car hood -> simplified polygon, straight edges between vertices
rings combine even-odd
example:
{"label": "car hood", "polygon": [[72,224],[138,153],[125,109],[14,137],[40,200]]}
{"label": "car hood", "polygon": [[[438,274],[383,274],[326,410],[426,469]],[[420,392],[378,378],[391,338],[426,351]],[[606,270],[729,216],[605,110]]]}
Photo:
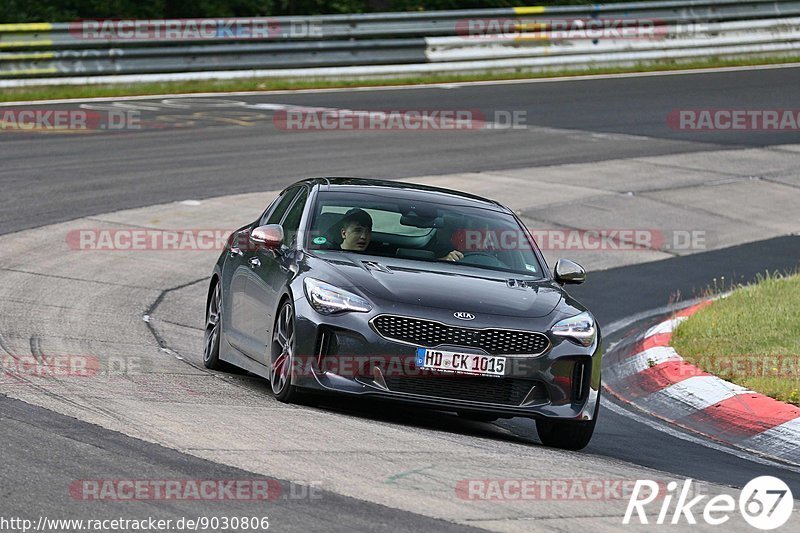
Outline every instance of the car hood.
{"label": "car hood", "polygon": [[[399,303],[475,313],[537,318],[549,315],[562,299],[562,291],[548,281],[532,281],[531,276],[480,269],[449,263],[426,262],[360,254],[352,254],[337,252],[316,256],[335,269],[337,274],[346,280],[348,286],[360,289],[367,296],[372,295],[380,299],[394,301]],[[526,280],[522,287],[517,280]],[[509,280],[514,280],[514,286],[509,286]]]}

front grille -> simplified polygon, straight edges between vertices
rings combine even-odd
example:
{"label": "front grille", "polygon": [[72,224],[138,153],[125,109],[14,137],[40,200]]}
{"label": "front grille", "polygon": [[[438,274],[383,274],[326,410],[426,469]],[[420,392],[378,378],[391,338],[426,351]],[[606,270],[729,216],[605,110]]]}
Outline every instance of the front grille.
{"label": "front grille", "polygon": [[385,378],[387,387],[392,391],[447,399],[466,400],[485,403],[514,406],[519,406],[534,386],[536,386],[526,405],[534,400],[547,400],[547,393],[545,387],[539,382],[529,380],[467,376],[460,375],[440,376],[431,374],[416,376],[389,376]]}
{"label": "front grille", "polygon": [[434,321],[391,315],[381,315],[372,320],[377,332],[385,338],[423,347],[434,347],[442,345],[451,345],[482,349],[493,355],[510,355],[521,354],[538,355],[547,350],[550,344],[549,339],[543,333],[498,329],[482,329],[453,326]]}

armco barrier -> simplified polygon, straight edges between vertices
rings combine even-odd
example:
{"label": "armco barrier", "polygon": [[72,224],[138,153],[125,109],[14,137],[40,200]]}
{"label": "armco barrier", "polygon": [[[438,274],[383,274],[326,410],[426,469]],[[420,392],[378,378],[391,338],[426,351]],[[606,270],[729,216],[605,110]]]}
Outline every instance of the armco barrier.
{"label": "armco barrier", "polygon": [[[156,20],[151,21],[87,20],[65,23],[0,24],[0,87],[65,83],[95,83],[248,77],[347,76],[380,76],[434,72],[460,72],[499,69],[527,70],[631,64],[659,61],[762,55],[797,55],[800,50],[800,1],[732,0],[701,0],[572,6],[536,6],[500,9],[234,19]],[[640,34],[623,34],[614,28],[622,22]]]}

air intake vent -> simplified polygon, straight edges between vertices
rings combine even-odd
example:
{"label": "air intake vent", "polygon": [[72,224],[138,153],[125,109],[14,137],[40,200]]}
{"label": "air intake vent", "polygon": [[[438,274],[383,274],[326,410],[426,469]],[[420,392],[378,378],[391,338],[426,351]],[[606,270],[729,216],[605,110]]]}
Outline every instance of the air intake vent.
{"label": "air intake vent", "polygon": [[539,382],[529,380],[465,376],[447,376],[422,375],[418,376],[386,376],[386,384],[391,391],[441,398],[472,401],[484,403],[514,406],[521,405],[524,399],[526,404],[547,401],[548,397],[545,387]]}
{"label": "air intake vent", "polygon": [[548,337],[542,333],[516,330],[497,329],[493,328],[483,329],[453,326],[434,321],[391,315],[380,315],[372,320],[373,326],[380,335],[387,339],[423,347],[434,347],[444,345],[450,345],[483,349],[491,355],[541,355],[551,346]]}
{"label": "air intake vent", "polygon": [[572,394],[574,403],[580,402],[584,400],[588,387],[589,372],[590,366],[588,362],[581,360],[575,362],[573,373]]}

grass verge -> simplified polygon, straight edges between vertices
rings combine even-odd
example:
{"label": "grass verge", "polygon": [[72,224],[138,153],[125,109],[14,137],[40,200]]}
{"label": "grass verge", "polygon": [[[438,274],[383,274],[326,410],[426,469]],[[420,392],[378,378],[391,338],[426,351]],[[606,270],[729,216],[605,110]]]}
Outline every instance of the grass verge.
{"label": "grass verge", "polygon": [[581,69],[548,70],[540,72],[489,72],[478,74],[458,74],[343,80],[310,78],[304,79],[268,79],[250,78],[235,80],[208,80],[204,81],[70,86],[66,85],[6,88],[0,92],[0,102],[80,98],[165,94],[306,89],[364,87],[418,84],[447,83],[474,81],[513,80],[605,74],[666,71],[677,69],[698,69],[719,67],[752,66],[788,63],[800,63],[800,56],[787,57],[771,57],[736,59],[709,58],[701,61],[683,62],[672,61],[626,67],[612,67]]}
{"label": "grass verge", "polygon": [[680,324],[672,335],[672,345],[683,358],[712,374],[785,402],[800,405],[800,275],[785,277],[766,274],[755,284],[737,289],[726,298],[721,299],[702,309]]}

